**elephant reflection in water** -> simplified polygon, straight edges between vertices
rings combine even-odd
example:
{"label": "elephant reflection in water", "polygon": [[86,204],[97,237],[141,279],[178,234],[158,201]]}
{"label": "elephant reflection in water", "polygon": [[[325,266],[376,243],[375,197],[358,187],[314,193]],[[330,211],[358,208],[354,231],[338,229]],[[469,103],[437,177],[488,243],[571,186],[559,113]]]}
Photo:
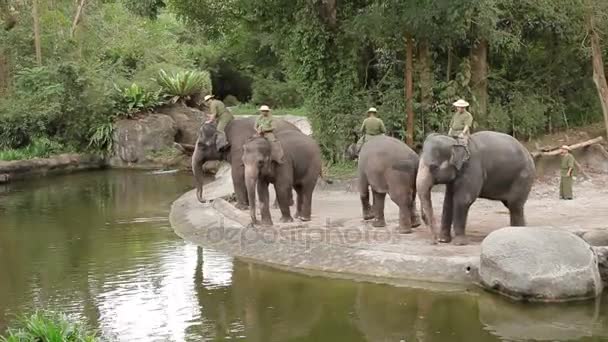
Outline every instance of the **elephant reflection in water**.
{"label": "elephant reflection in water", "polygon": [[477,303],[475,297],[458,293],[445,293],[377,285],[360,285],[357,293],[357,297],[355,306],[357,315],[356,324],[368,341],[435,341],[439,342],[448,341],[463,341],[472,342],[492,340],[491,335],[483,329],[477,318]]}
{"label": "elephant reflection in water", "polygon": [[[268,270],[241,262],[235,262],[231,286],[211,289],[202,286],[204,277],[203,270],[202,249],[199,248],[198,258],[194,278],[196,292],[201,312],[201,320],[203,324],[201,336],[212,337],[217,340],[234,339],[245,335],[248,341],[281,341],[308,336],[310,330],[319,322],[322,312],[322,307],[316,300],[311,302],[311,298],[317,298],[323,294],[323,288],[309,286],[307,278],[291,274]],[[213,330],[208,330],[207,322],[213,322]],[[233,327],[241,327],[235,332]]]}

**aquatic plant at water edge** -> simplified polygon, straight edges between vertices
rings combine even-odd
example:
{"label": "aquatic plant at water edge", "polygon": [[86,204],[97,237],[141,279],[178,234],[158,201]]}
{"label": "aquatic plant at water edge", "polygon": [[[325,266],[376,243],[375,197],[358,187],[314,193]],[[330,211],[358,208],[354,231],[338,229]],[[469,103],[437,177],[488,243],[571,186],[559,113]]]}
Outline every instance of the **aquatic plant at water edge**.
{"label": "aquatic plant at water edge", "polygon": [[101,152],[107,154],[111,153],[113,145],[113,130],[114,132],[113,123],[109,121],[99,125],[96,127],[91,128],[91,137],[89,142],[88,147]]}
{"label": "aquatic plant at water edge", "polygon": [[64,314],[45,311],[46,312],[37,312],[29,316],[23,316],[17,319],[14,325],[8,329],[4,335],[0,337],[0,341],[5,342],[30,342],[34,341],[53,342],[91,342],[98,341],[97,333],[92,331],[85,325],[81,323],[76,323]]}
{"label": "aquatic plant at water edge", "polygon": [[70,150],[59,142],[53,141],[46,137],[38,137],[40,138],[35,138],[25,147],[14,149],[7,149],[0,151],[0,160],[4,160],[8,161],[15,160],[20,160],[36,158],[46,158],[54,154],[58,154]]}

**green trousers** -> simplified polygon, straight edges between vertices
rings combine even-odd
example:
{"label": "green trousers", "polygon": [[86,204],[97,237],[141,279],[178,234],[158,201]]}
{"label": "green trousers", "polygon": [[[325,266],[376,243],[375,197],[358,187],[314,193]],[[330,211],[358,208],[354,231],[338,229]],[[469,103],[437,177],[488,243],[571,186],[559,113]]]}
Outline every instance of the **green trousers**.
{"label": "green trousers", "polygon": [[560,199],[572,199],[573,197],[573,180],[571,176],[562,176],[560,180]]}
{"label": "green trousers", "polygon": [[233,114],[229,111],[227,111],[218,117],[217,128],[218,131],[224,133],[225,128],[229,122],[230,122],[234,119]]}

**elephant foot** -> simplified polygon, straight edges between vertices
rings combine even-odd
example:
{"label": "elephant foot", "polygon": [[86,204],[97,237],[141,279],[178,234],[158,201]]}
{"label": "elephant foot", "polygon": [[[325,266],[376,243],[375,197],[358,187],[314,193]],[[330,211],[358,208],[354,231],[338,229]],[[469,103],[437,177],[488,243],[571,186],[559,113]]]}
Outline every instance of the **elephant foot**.
{"label": "elephant foot", "polygon": [[449,243],[452,241],[452,237],[451,237],[450,233],[440,233],[437,239],[438,242],[441,243]]}
{"label": "elephant foot", "polygon": [[248,204],[238,203],[234,206],[238,209],[244,211],[249,209],[249,208]]}
{"label": "elephant foot", "polygon": [[311,217],[310,216],[308,217],[300,216],[298,217],[300,221],[307,222],[311,221]]}
{"label": "elephant foot", "polygon": [[383,219],[375,219],[373,223],[372,224],[373,227],[385,227],[386,225],[385,220]]}
{"label": "elephant foot", "polygon": [[261,225],[265,227],[272,227],[273,225],[273,223],[271,219],[262,219],[261,221]]}
{"label": "elephant foot", "polygon": [[412,234],[413,232],[411,228],[407,228],[401,227],[397,229],[397,233],[402,234]]}
{"label": "elephant foot", "polygon": [[368,221],[373,219],[376,217],[373,214],[369,213],[364,213],[363,218],[363,220]]}
{"label": "elephant foot", "polygon": [[293,218],[288,216],[289,217],[281,217],[280,222],[283,223],[289,223],[294,221]]}
{"label": "elephant foot", "polygon": [[422,222],[421,222],[420,218],[421,217],[415,216],[411,218],[412,224],[412,228],[416,228],[420,226]]}
{"label": "elephant foot", "polygon": [[455,236],[453,240],[453,244],[459,246],[463,246],[468,244],[468,239],[467,237],[463,235],[458,235],[460,236]]}

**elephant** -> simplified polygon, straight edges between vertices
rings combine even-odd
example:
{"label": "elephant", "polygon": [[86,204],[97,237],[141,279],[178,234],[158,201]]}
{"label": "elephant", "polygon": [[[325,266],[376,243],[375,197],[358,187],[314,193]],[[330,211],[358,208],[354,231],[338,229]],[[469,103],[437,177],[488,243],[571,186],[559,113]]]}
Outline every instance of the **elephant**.
{"label": "elephant", "polygon": [[[355,143],[349,146],[347,152],[347,158],[352,159],[358,156],[358,175],[360,196],[364,220],[375,219],[371,226],[382,227],[386,225],[384,215],[385,196],[388,193],[392,201],[399,206],[399,227],[398,232],[408,234],[412,232],[412,227],[420,226],[420,220],[416,212],[415,202],[416,198],[416,175],[419,161],[419,157],[409,146],[395,138],[383,135],[378,135],[364,143],[357,155]],[[370,185],[373,193],[373,209],[369,207],[369,189]]]}
{"label": "elephant", "polygon": [[252,137],[243,147],[243,154],[242,158],[245,170],[245,177],[252,225],[257,224],[255,202],[256,204],[255,190],[256,184],[261,207],[261,217],[262,225],[271,226],[272,222],[269,207],[269,196],[268,187],[269,183],[274,184],[278,202],[282,214],[281,222],[293,222],[289,206],[292,187],[296,192],[296,217],[303,221],[311,221],[311,215],[312,195],[318,179],[321,175],[322,163],[320,149],[316,142],[310,137],[298,131],[286,130],[274,134],[282,147],[284,154],[283,162],[279,164],[271,159],[271,145],[267,139],[257,136]]}
{"label": "elephant", "polygon": [[[218,151],[216,147],[216,138],[217,132],[215,123],[205,123],[200,127],[192,159],[192,168],[196,186],[196,193],[198,201],[202,203],[206,202],[203,198],[203,175],[202,166],[206,161],[215,160],[221,160],[228,161],[231,165],[231,172],[234,189],[237,199],[236,207],[245,211],[248,207],[248,198],[244,175],[244,166],[242,161],[243,145],[255,132],[254,125],[255,117],[233,119],[225,128],[225,133],[230,146],[222,151]],[[280,119],[275,119],[274,124],[276,125],[275,132],[280,132],[285,130],[301,132],[296,126],[287,121]]]}
{"label": "elephant", "polygon": [[[526,148],[512,136],[502,133],[490,131],[480,131],[469,136],[467,147],[459,143],[455,138],[435,133],[429,135],[424,141],[416,183],[419,198],[421,202],[424,221],[431,231],[434,242],[448,243],[452,241],[451,230],[453,224],[455,246],[468,244],[465,229],[470,206],[479,198],[501,201],[509,209],[511,226],[526,226],[524,207],[535,179],[535,165],[532,157]],[[436,184],[446,184],[440,230],[438,230],[433,213],[431,194],[431,189]]]}

